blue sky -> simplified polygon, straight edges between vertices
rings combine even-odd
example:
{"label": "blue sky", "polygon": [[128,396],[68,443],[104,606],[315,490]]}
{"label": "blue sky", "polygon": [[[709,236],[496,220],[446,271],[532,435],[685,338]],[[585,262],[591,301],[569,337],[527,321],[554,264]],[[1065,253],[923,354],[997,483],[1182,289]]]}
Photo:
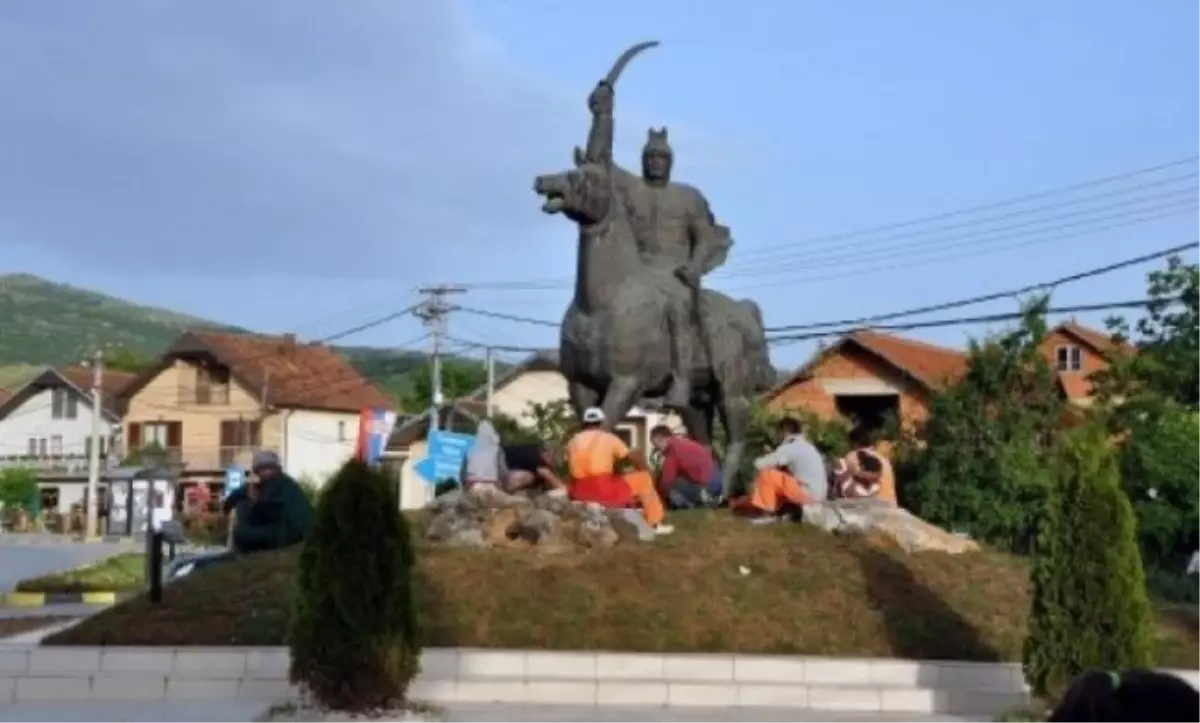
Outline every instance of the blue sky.
{"label": "blue sky", "polygon": [[[630,65],[617,92],[618,159],[633,168],[648,125],[669,125],[677,159],[674,177],[700,187],[736,238],[733,256],[711,285],[761,302],[769,326],[864,316],[1037,282],[1197,238],[1195,163],[1075,194],[1075,205],[1010,219],[981,237],[979,220],[1015,209],[964,215],[955,233],[922,227],[833,241],[822,238],[1046,190],[1193,156],[1198,144],[1197,4],[1185,0],[956,3],[882,0],[567,3],[544,0],[444,0],[440,2],[276,0],[194,2],[5,0],[0,12],[0,273],[21,271],[250,328],[317,337],[413,303],[415,286],[436,281],[476,283],[566,279],[574,270],[574,233],[565,220],[543,216],[530,188],[533,175],[563,168],[587,131],[586,94],[624,46],[649,37],[663,42]],[[569,299],[567,289],[480,289],[461,302],[494,311],[557,320]],[[555,345],[554,329],[457,314],[450,325],[457,337],[518,346]],[[1065,306],[1143,295],[1145,266],[1061,289],[1054,300]],[[400,345],[421,334],[417,321],[403,319],[346,340],[357,344]],[[982,328],[949,328],[911,335],[954,346]],[[777,365],[797,365],[813,348],[807,343],[777,348]],[[963,310],[970,315],[1013,310],[1008,300]],[[1057,236],[1046,229],[1075,222]]]}

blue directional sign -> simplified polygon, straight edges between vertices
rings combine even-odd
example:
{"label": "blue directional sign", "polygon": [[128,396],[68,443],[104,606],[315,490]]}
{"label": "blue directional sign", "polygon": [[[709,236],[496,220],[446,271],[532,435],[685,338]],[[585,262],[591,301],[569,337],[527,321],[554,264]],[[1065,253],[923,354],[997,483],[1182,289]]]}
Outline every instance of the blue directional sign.
{"label": "blue directional sign", "polygon": [[226,498],[236,490],[244,485],[246,476],[245,470],[239,467],[232,466],[226,469],[225,477],[224,496]]}
{"label": "blue directional sign", "polygon": [[448,479],[460,482],[463,463],[475,440],[473,435],[451,432],[438,431],[430,433],[427,443],[427,456],[414,466],[415,471],[429,484],[435,484]]}

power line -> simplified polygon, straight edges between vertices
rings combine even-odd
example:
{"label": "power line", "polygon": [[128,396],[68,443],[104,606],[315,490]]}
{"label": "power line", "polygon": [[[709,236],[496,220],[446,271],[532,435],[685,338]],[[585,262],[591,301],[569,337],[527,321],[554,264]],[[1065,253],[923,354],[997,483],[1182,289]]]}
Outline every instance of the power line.
{"label": "power line", "polygon": [[[897,331],[1013,320],[1023,318],[1027,312],[1019,311],[971,317],[961,317],[891,325],[874,325],[867,327],[846,328],[829,331],[777,336],[768,338],[768,343],[791,342],[845,335],[858,331],[871,331],[876,330]],[[1044,310],[1044,314],[1080,313],[1106,310],[1143,308],[1155,302],[1151,299],[1136,300],[1050,308]]]}
{"label": "power line", "polygon": [[518,315],[514,315],[462,306],[456,306],[454,309],[462,312],[492,318],[536,325],[558,328],[561,323],[551,321]]}
{"label": "power line", "polygon": [[[809,249],[792,253],[790,262],[786,259],[766,259],[739,269],[734,269],[722,274],[722,278],[771,275],[800,269],[824,267],[861,259],[865,253],[875,256],[882,253],[893,257],[897,251],[904,254],[933,247],[938,250],[981,244],[994,240],[1058,230],[1160,209],[1184,202],[1194,203],[1198,196],[1195,187],[1185,189],[1108,204],[1102,208],[1091,208],[1012,224],[977,229],[963,233],[897,244],[876,246],[877,241],[887,241],[889,237],[852,244],[848,247],[842,244],[832,253],[815,253]],[[1130,209],[1121,213],[1112,213],[1113,209],[1136,206],[1153,201],[1166,201],[1174,198],[1171,203]],[[1045,227],[1047,223],[1078,218],[1074,223]],[[945,244],[949,241],[961,241],[985,236],[981,241],[951,244]],[[977,224],[957,224],[963,228]],[[1015,234],[1007,234],[1020,229],[1028,229]],[[1001,233],[996,239],[986,238]]]}
{"label": "power line", "polygon": [[1062,285],[1102,275],[1181,252],[1196,248],[1196,242],[1175,246],[1103,266],[1075,273],[1055,279],[1018,288],[894,312],[850,319],[773,327],[766,327],[767,333],[813,329],[830,326],[865,325],[892,319],[967,306],[1038,291],[1049,290]]}

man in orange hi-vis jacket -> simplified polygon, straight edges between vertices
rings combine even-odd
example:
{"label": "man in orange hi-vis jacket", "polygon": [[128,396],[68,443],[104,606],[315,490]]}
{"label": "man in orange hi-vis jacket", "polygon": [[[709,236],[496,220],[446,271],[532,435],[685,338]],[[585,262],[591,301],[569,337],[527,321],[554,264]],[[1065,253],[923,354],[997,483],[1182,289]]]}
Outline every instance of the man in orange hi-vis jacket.
{"label": "man in orange hi-vis jacket", "polygon": [[652,477],[644,465],[620,475],[616,471],[617,463],[631,460],[631,450],[618,436],[602,428],[606,417],[601,409],[593,407],[584,411],[582,429],[566,445],[566,455],[571,481],[569,493],[573,500],[597,503],[610,508],[631,507],[636,501],[642,508],[643,515],[657,534],[670,534],[674,528],[663,523],[665,514],[662,502],[655,488]]}

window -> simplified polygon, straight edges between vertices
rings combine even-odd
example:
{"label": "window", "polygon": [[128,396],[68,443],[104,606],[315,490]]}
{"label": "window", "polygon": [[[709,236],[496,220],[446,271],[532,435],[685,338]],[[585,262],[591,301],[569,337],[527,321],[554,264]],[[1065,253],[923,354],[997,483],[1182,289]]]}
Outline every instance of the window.
{"label": "window", "polygon": [[337,426],[337,441],[342,442],[346,441],[346,423],[343,421],[338,421]]}
{"label": "window", "polygon": [[39,497],[40,507],[42,511],[57,512],[59,507],[59,487],[42,487],[39,491]]}
{"label": "window", "polygon": [[50,440],[49,451],[52,456],[62,456],[63,452],[63,437],[60,435],[51,435]]}
{"label": "window", "polygon": [[43,457],[47,456],[47,438],[38,438],[38,456]]}
{"label": "window", "polygon": [[55,388],[51,390],[51,416],[55,419],[59,419],[63,418],[65,409],[65,390],[60,388]]}
{"label": "window", "polygon": [[1079,371],[1081,368],[1081,348],[1078,346],[1060,346],[1056,348],[1056,369],[1059,371]]}
{"label": "window", "polygon": [[28,443],[28,456],[33,457],[37,455],[37,438],[29,438]]}
{"label": "window", "polygon": [[78,415],[78,396],[68,391],[66,393],[65,414],[65,418],[70,419],[75,419]]}
{"label": "window", "polygon": [[637,447],[634,442],[634,437],[633,430],[628,427],[618,427],[613,430],[613,432],[625,445],[631,449],[636,449]]}

